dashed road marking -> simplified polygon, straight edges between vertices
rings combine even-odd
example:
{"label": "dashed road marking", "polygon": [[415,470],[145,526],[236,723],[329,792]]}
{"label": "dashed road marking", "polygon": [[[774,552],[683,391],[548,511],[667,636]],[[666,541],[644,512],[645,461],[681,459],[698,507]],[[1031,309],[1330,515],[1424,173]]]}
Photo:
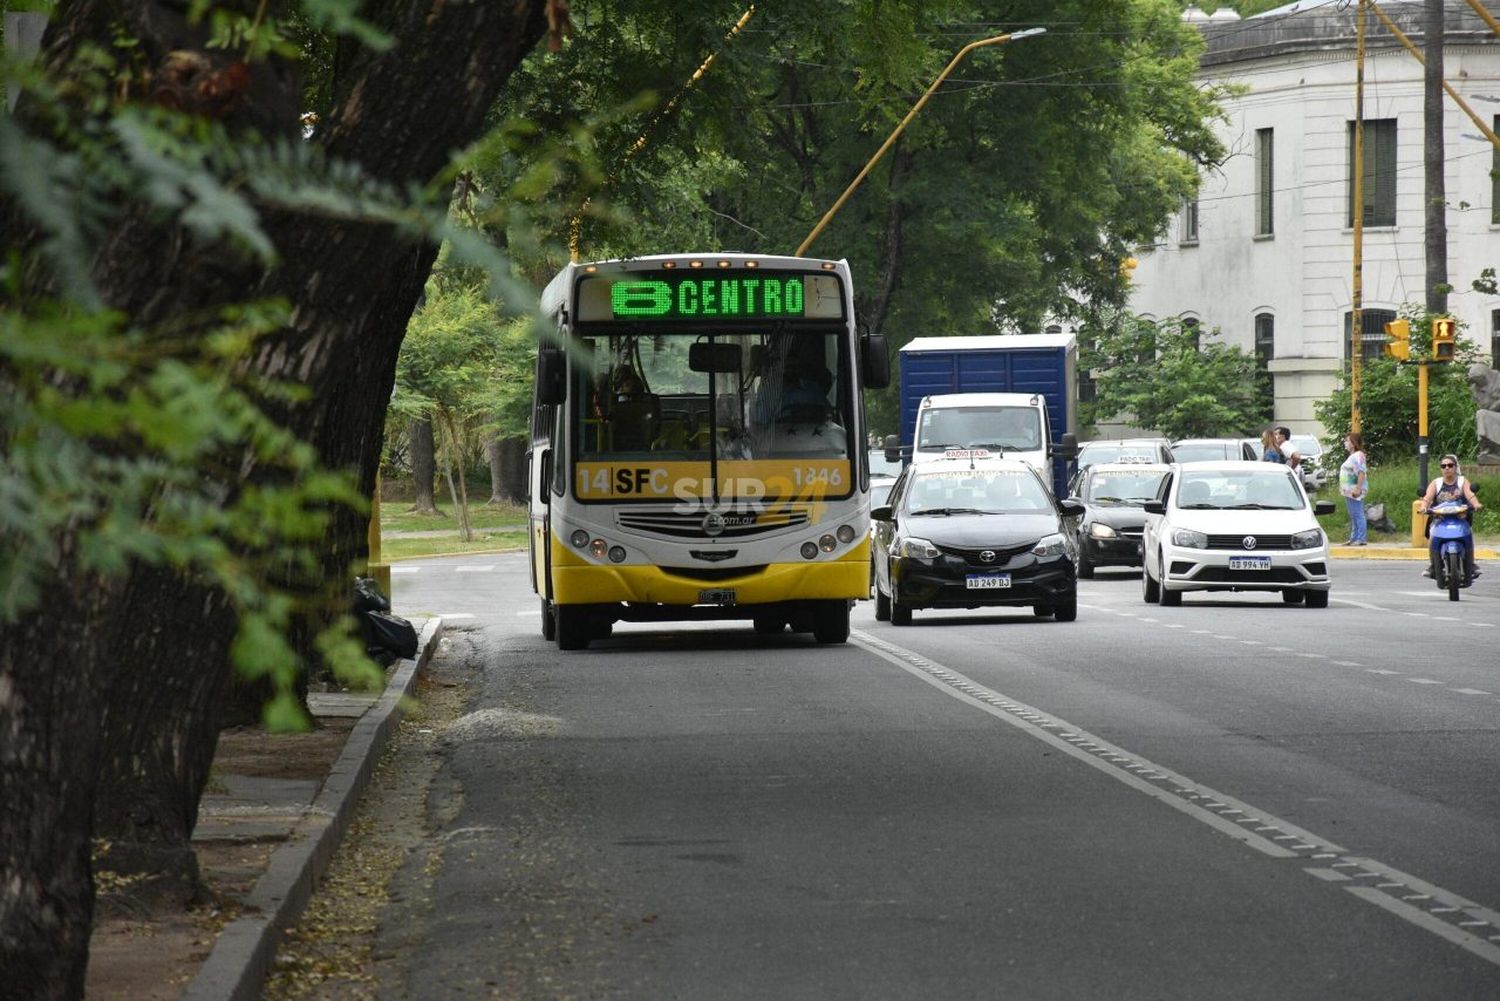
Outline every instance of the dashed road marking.
{"label": "dashed road marking", "polygon": [[415,574],[426,568],[419,566],[398,566],[390,566],[390,572],[394,575],[404,575]]}
{"label": "dashed road marking", "polygon": [[[973,707],[1043,743],[1275,860],[1338,860],[1330,866],[1303,867],[1304,871],[1499,966],[1500,913],[1373,859],[1350,855],[1337,844],[1239,801],[1097,737],[1064,720],[978,684],[971,679],[913,651],[858,630],[852,630],[852,642],[948,696]],[[1482,936],[1471,929],[1497,933]]]}
{"label": "dashed road marking", "polygon": [[486,565],[462,565],[454,568],[455,572],[462,573],[469,573],[492,572],[496,569],[494,564]]}
{"label": "dashed road marking", "polygon": [[1442,685],[1447,683],[1440,680],[1424,678],[1407,678],[1406,681],[1413,684],[1430,685]]}
{"label": "dashed road marking", "polygon": [[1490,695],[1495,694],[1488,691],[1470,688],[1452,688],[1449,690],[1459,694],[1470,695]]}

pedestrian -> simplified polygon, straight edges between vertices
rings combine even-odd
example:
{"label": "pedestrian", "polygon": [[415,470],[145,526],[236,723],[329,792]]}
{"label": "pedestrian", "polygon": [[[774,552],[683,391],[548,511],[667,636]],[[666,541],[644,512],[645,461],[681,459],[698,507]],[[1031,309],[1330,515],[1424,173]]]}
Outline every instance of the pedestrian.
{"label": "pedestrian", "polygon": [[1344,437],[1344,446],[1348,454],[1339,471],[1339,487],[1348,509],[1350,524],[1350,535],[1346,545],[1364,547],[1367,543],[1367,523],[1364,499],[1368,492],[1368,471],[1362,436],[1359,432],[1351,432]]}
{"label": "pedestrian", "polygon": [[1302,456],[1295,448],[1291,441],[1291,432],[1285,425],[1275,427],[1275,436],[1278,449],[1282,457],[1282,461],[1298,473],[1299,481],[1301,476],[1300,467]]}
{"label": "pedestrian", "polygon": [[1261,438],[1263,453],[1262,457],[1263,461],[1280,463],[1284,463],[1285,459],[1278,447],[1276,437],[1272,428],[1267,428],[1262,431]]}

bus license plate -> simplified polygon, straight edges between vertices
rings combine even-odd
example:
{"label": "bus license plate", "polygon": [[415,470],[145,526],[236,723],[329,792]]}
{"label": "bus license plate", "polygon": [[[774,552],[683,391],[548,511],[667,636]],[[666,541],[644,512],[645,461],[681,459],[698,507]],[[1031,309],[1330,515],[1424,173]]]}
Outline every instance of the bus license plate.
{"label": "bus license plate", "polygon": [[698,603],[705,605],[732,606],[736,604],[736,590],[731,588],[724,589],[700,589]]}
{"label": "bus license plate", "polygon": [[968,589],[1005,589],[1011,587],[1011,579],[1009,573],[1000,575],[969,575],[966,579],[966,585]]}
{"label": "bus license plate", "polygon": [[1229,570],[1243,570],[1266,571],[1271,570],[1271,558],[1267,556],[1242,556],[1229,558]]}

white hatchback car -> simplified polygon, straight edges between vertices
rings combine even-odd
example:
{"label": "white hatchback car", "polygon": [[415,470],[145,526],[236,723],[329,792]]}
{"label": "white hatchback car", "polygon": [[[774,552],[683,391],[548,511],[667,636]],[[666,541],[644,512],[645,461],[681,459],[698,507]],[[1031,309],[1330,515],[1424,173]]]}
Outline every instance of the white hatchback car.
{"label": "white hatchback car", "polygon": [[1279,591],[1285,603],[1321,608],[1328,605],[1330,586],[1328,540],[1314,516],[1332,513],[1334,505],[1328,501],[1310,502],[1287,467],[1278,463],[1190,462],[1175,466],[1164,483],[1161,496],[1144,504],[1147,519],[1143,537],[1143,595],[1146,602],[1178,606],[1185,591]]}

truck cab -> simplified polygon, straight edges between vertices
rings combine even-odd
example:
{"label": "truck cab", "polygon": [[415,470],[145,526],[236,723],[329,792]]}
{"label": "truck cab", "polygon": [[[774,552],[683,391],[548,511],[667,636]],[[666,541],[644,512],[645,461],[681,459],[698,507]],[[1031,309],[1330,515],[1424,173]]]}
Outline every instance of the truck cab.
{"label": "truck cab", "polygon": [[1024,461],[1050,481],[1051,445],[1046,399],[1039,394],[1013,393],[959,393],[927,396],[919,404],[910,461],[918,463],[942,458],[949,449],[985,449],[997,456]]}

